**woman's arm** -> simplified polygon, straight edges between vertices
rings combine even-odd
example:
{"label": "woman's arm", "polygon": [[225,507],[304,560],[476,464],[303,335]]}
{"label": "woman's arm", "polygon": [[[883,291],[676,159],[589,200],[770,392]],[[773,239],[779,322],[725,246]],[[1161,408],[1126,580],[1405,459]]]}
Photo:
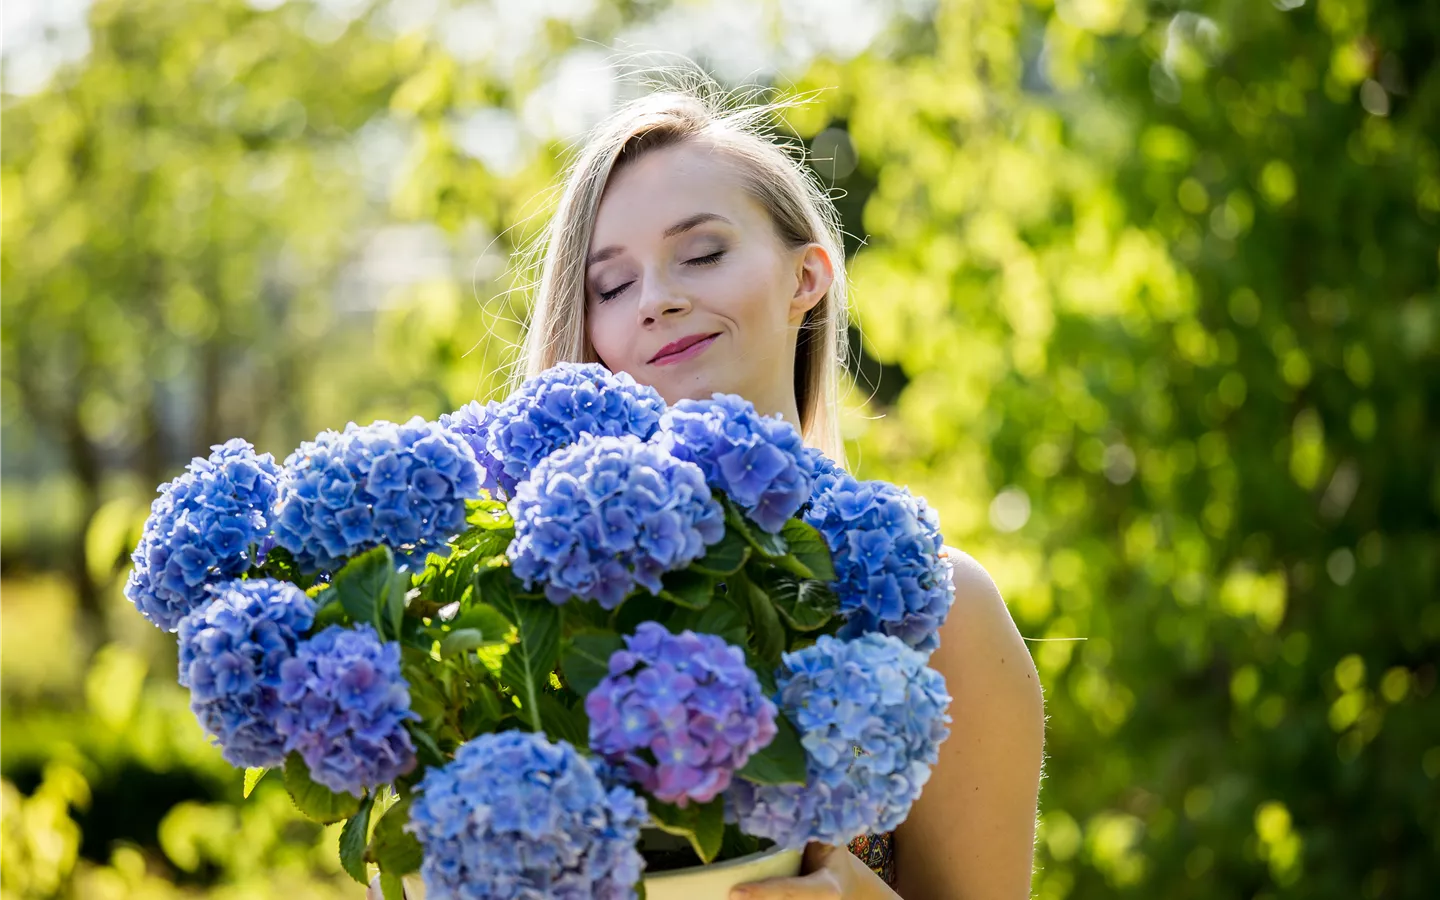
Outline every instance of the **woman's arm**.
{"label": "woman's arm", "polygon": [[896,836],[896,891],[906,900],[1019,900],[1029,897],[1045,724],[1042,691],[1035,665],[992,579],[972,557],[948,547],[945,553],[954,566],[955,601],[930,664],[944,675],[952,700],[951,736],[940,746],[940,758],[925,789]]}

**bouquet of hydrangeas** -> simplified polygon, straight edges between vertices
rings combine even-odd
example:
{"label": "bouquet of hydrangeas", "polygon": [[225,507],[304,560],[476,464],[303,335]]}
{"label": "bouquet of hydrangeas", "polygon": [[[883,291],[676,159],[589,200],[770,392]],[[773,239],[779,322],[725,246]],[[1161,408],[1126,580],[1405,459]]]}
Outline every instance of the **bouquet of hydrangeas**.
{"label": "bouquet of hydrangeas", "polygon": [[904,819],[928,777],[949,722],[944,680],[925,664],[953,596],[936,517],[924,501],[889,483],[859,481],[804,444],[792,426],[729,394],[667,406],[654,390],[597,365],[561,365],[533,378],[502,403],[470,404],[451,415],[323,432],[280,464],[236,438],[158,489],[125,593],[147,619],[178,636],[179,682],[190,689],[194,714],[233,765],[246,768],[246,794],[269,768],[279,768],[298,810],[321,823],[345,822],[338,847],[344,869],[363,883],[375,863],[387,898],[400,896],[400,877],[418,870],[431,897],[633,898],[643,873],[891,830]]}

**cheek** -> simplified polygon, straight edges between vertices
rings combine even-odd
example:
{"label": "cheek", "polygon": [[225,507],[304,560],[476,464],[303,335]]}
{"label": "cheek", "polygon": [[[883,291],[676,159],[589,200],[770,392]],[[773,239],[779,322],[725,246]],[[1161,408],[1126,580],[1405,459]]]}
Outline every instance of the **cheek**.
{"label": "cheek", "polygon": [[626,356],[630,336],[627,329],[622,326],[618,318],[603,306],[592,306],[587,310],[586,323],[586,334],[590,344],[603,362],[612,370],[623,369],[629,365]]}

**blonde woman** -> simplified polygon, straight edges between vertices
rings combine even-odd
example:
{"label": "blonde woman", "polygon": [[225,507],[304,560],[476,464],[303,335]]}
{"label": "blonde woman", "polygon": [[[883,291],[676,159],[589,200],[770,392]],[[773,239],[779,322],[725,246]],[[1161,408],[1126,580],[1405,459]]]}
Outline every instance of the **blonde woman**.
{"label": "blonde woman", "polygon": [[[779,414],[799,428],[807,441],[840,462],[845,459],[837,421],[838,379],[846,337],[846,281],[835,209],[804,168],[756,126],[771,110],[759,104],[728,109],[696,85],[660,90],[631,102],[597,126],[568,172],[559,206],[545,238],[540,285],[525,346],[524,378],[562,361],[597,362],[654,386],[668,402],[726,392],[749,398],[762,413]],[[943,673],[952,696],[953,729],[921,798],[897,834],[871,836],[847,848],[809,847],[804,876],[737,887],[732,900],[905,897],[909,900],[1019,900],[1029,895],[1044,725],[1042,692],[1033,662],[994,584],[980,565],[960,551],[947,550],[955,571],[955,602],[931,664]]]}

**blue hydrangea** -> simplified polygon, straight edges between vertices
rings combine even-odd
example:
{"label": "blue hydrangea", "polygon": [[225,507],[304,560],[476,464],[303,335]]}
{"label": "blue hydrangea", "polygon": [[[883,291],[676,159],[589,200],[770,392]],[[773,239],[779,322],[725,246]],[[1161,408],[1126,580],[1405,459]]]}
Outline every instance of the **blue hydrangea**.
{"label": "blue hydrangea", "polygon": [[759,785],[737,779],[730,793],[744,831],[789,848],[802,848],[809,840],[842,845],[860,834],[890,832],[904,820],[938,760],[939,745],[949,734],[948,696],[942,675],[926,666],[926,658],[893,637],[871,633],[850,642],[824,635],[811,647],[787,654],[777,683],[781,711],[797,728],[807,755],[807,784]]}
{"label": "blue hydrangea", "polygon": [[503,471],[503,463],[487,450],[489,431],[500,408],[500,403],[491,401],[483,405],[477,401],[472,401],[454,412],[440,415],[438,423],[458,436],[470,446],[480,467],[481,486],[495,496],[496,492],[495,472]]}
{"label": "blue hydrangea", "polygon": [[586,696],[585,707],[590,722],[589,739],[591,750],[624,765],[633,780],[658,799],[684,807],[689,801],[708,802],[729,786],[734,772],[744,766],[751,756],[774,739],[776,706],[765,696],[755,673],[746,665],[744,652],[717,636],[686,631],[676,636],[655,622],[645,622],[608,661],[608,675]]}
{"label": "blue hydrangea", "polygon": [[542,460],[508,503],[517,534],[507,550],[515,573],[528,587],[541,581],[548,599],[560,605],[574,596],[596,600],[606,609],[614,609],[638,584],[655,594],[661,590],[661,575],[686,566],[724,536],[723,510],[712,495],[699,468],[638,437],[588,437]]}
{"label": "blue hydrangea", "polygon": [[285,739],[275,728],[283,705],[278,696],[281,665],[293,655],[302,634],[311,627],[315,609],[312,599],[291,583],[267,579],[226,582],[208,589],[214,599],[181,619],[178,627],[179,683],[191,689],[191,708],[204,730],[219,741],[224,759],[235,767],[272,767],[284,761]]}
{"label": "blue hydrangea", "polygon": [[274,525],[278,543],[290,550],[299,566],[306,571],[333,570],[350,557],[383,544],[410,563],[423,563],[428,553],[447,554],[449,538],[467,529],[465,500],[479,497],[479,468],[469,444],[448,429],[416,416],[402,426],[381,420],[362,428],[351,422],[343,432],[325,431],[289,456],[281,473]]}
{"label": "blue hydrangea", "polygon": [[939,645],[938,632],[953,602],[953,579],[950,564],[940,556],[943,544],[937,516],[924,500],[893,484],[881,481],[861,481],[839,470],[821,477],[830,484],[827,490],[817,494],[803,517],[823,534],[832,553],[837,577],[834,584],[841,614],[847,617],[839,636],[852,637],[875,631],[895,636],[926,654]]}
{"label": "blue hydrangea", "polygon": [[334,791],[362,796],[365,789],[383,784],[411,771],[416,764],[415,749],[404,722],[420,718],[410,710],[408,684],[400,674],[401,656],[399,643],[384,642],[370,625],[360,625],[351,630],[334,624],[299,644],[293,657],[280,663],[278,695],[284,706],[276,720],[276,730],[286,739],[285,752],[300,752],[314,781]]}
{"label": "blue hydrangea", "polygon": [[722,491],[763,530],[776,534],[811,496],[813,480],[812,461],[797,430],[780,416],[760,416],[752,403],[736,395],[718,393],[708,400],[680,400],[661,417],[659,442],[678,457],[699,464],[711,486]]}
{"label": "blue hydrangea", "polygon": [[565,741],[550,743],[543,735],[509,731],[481,735],[461,746],[449,764],[428,770],[416,788],[407,831],[414,833],[424,849],[422,876],[431,900],[499,900],[543,898],[558,900],[631,900],[644,865],[636,844],[647,814],[643,800],[625,786],[605,787],[588,761]]}
{"label": "blue hydrangea", "polygon": [[841,479],[849,475],[845,468],[817,448],[805,447],[805,455],[814,477],[811,495],[807,500],[804,509],[809,509],[817,499],[826,493]]}
{"label": "blue hydrangea", "polygon": [[131,557],[134,564],[124,589],[125,595],[147,619],[166,631],[174,632],[185,615],[211,599],[206,587],[243,575],[256,559],[253,545],[264,544],[269,533],[279,471],[271,454],[256,455],[252,445],[238,438],[213,447],[209,458],[194,458],[183,475],[160,485],[139,542]]}
{"label": "blue hydrangea", "polygon": [[485,473],[483,486],[495,496],[513,497],[518,483],[528,477],[537,464],[552,453],[576,442],[582,435],[651,437],[666,406],[660,394],[650,386],[638,384],[628,373],[612,373],[599,364],[561,363],[526,381],[506,401],[479,409],[461,409],[451,420],[474,446]]}

